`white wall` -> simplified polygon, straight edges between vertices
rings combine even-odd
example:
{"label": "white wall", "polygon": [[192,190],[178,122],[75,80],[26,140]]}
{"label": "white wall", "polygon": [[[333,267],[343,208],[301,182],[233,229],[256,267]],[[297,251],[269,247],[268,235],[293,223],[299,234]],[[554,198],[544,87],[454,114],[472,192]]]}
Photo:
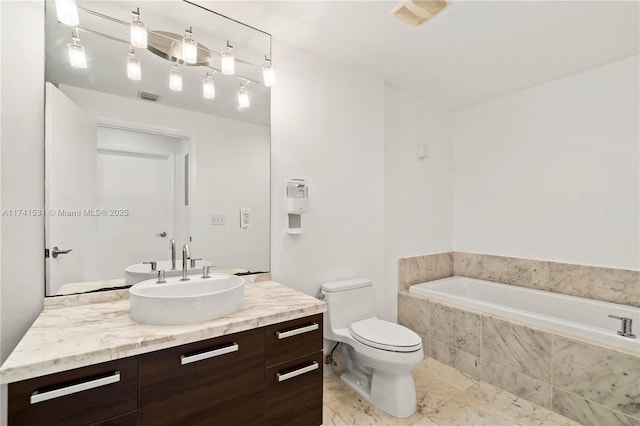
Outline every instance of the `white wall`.
{"label": "white wall", "polygon": [[[0,38],[2,58],[0,74],[1,100],[0,137],[1,205],[2,209],[23,208],[44,208],[43,190],[44,182],[43,164],[44,160],[44,84],[44,45],[39,41],[43,40],[44,7],[42,2],[17,2],[1,1],[0,6]],[[4,361],[42,309],[44,290],[44,219],[40,217],[5,217],[0,222],[2,231],[0,264],[2,265],[0,279],[0,363]],[[6,384],[0,387],[1,410],[0,424],[6,424]],[[20,61],[4,59],[18,57]]]}
{"label": "white wall", "polygon": [[624,268],[640,268],[640,226],[639,203],[640,192],[639,141],[640,114],[639,107],[638,56],[630,58],[550,82],[455,113],[455,199],[454,246],[456,250]]}
{"label": "white wall", "polygon": [[[119,124],[124,127],[160,132],[165,134],[191,137],[191,166],[196,177],[192,180],[190,214],[192,242],[192,256],[205,258],[220,267],[239,267],[257,271],[264,271],[269,269],[269,155],[269,127],[165,106],[68,86],[63,86],[64,92],[87,112],[113,124]],[[239,208],[252,208],[252,226],[247,229],[239,229]],[[211,214],[225,214],[226,226],[210,226]],[[167,247],[167,260],[170,251]]]}
{"label": "white wall", "polygon": [[[384,180],[385,222],[384,231],[385,263],[385,291],[386,309],[395,320],[397,305],[397,258],[451,251],[453,243],[453,112],[427,102],[387,85],[385,89],[384,130],[385,147],[384,152]],[[419,144],[427,144],[429,156],[424,159],[418,159],[417,148]]]}
{"label": "white wall", "polygon": [[[272,272],[274,279],[315,297],[323,282],[354,277],[367,277],[373,280],[377,298],[378,311],[383,317],[391,314],[386,310],[384,272],[384,82],[364,74],[350,71],[326,59],[314,57],[306,52],[274,40],[273,56],[278,58],[278,85],[272,89],[272,233],[271,238]],[[288,235],[285,202],[285,182],[292,177],[306,179],[309,186],[309,212],[302,216],[303,236]]]}

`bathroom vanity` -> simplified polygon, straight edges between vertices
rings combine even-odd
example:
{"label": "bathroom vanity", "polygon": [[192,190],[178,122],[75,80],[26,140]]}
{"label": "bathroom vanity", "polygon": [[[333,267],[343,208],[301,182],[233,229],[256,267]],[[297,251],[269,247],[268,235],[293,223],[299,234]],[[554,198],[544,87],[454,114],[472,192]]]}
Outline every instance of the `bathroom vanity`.
{"label": "bathroom vanity", "polygon": [[137,323],[129,319],[127,312],[128,300],[46,309],[41,315],[0,370],[2,382],[8,384],[8,425],[43,424],[144,425],[174,424],[273,425],[296,424],[313,425],[322,423],[322,335],[324,302],[271,281],[247,284],[244,308],[230,315],[206,322],[176,326],[154,326]]}

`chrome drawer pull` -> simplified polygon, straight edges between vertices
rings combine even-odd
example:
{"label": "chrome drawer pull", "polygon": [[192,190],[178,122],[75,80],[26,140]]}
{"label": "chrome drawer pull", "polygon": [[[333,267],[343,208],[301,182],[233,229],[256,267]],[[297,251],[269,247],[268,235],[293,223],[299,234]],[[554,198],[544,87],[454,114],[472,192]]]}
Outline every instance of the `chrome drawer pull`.
{"label": "chrome drawer pull", "polygon": [[319,367],[318,363],[314,361],[312,364],[290,372],[282,374],[280,373],[276,373],[277,382],[281,382],[301,375],[311,371],[317,370]]}
{"label": "chrome drawer pull", "polygon": [[37,391],[32,394],[30,398],[30,403],[34,404],[61,397],[84,391],[118,382],[120,381],[120,372],[116,371],[112,375],[93,380],[57,389],[41,393]]}
{"label": "chrome drawer pull", "polygon": [[317,323],[314,323],[309,325],[287,331],[281,332],[280,331],[276,332],[277,339],[283,339],[312,331],[317,330],[319,327]]}
{"label": "chrome drawer pull", "polygon": [[205,352],[189,356],[181,355],[181,365],[183,365],[207,359],[215,357],[233,352],[237,352],[239,349],[239,345],[236,343],[231,344],[231,345]]}

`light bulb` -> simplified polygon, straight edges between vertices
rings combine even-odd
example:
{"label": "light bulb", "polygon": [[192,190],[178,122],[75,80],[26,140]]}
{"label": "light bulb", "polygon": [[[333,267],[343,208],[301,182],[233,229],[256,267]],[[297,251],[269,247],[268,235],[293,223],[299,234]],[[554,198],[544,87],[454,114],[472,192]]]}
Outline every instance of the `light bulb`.
{"label": "light bulb", "polygon": [[141,80],[141,67],[139,59],[137,59],[134,52],[131,47],[129,53],[127,60],[127,77],[132,80]]}
{"label": "light bulb", "polygon": [[73,42],[68,44],[68,48],[70,63],[71,66],[75,68],[79,68],[83,69],[87,68],[86,56],[83,47],[79,43],[79,38],[74,35],[72,38]]}
{"label": "light bulb", "polygon": [[56,0],[56,12],[58,21],[64,24],[71,26],[79,26],[79,21],[78,12],[75,0]]}
{"label": "light bulb", "polygon": [[170,80],[169,85],[171,90],[176,91],[181,91],[182,89],[182,75],[180,71],[178,69],[176,64],[174,64],[171,69],[170,74]]}
{"label": "light bulb", "polygon": [[130,44],[135,47],[145,49],[147,48],[147,31],[145,25],[140,19],[139,9],[132,12],[133,15],[130,24]]}
{"label": "light bulb", "polygon": [[227,50],[221,53],[221,70],[223,74],[228,75],[233,75],[235,72],[235,60],[233,52],[233,45],[232,47],[227,40]]}
{"label": "light bulb", "polygon": [[214,82],[212,77],[208,72],[206,77],[203,81],[203,97],[206,99],[214,99],[215,97],[215,87]]}
{"label": "light bulb", "polygon": [[263,75],[263,79],[265,86],[270,87],[274,86],[276,82],[275,74],[271,61],[265,57],[266,60],[264,65],[262,67]]}
{"label": "light bulb", "polygon": [[237,95],[238,97],[238,106],[240,109],[247,108],[250,106],[250,102],[248,94],[244,85],[241,85]]}
{"label": "light bulb", "polygon": [[187,63],[191,64],[195,64],[197,61],[197,43],[191,36],[192,34],[191,29],[185,31],[185,35],[182,41],[182,60]]}

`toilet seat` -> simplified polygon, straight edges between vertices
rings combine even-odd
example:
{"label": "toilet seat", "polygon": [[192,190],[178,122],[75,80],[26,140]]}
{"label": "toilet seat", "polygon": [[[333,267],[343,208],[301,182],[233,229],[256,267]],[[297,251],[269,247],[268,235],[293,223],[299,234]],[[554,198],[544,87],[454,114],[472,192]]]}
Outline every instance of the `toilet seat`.
{"label": "toilet seat", "polygon": [[378,349],[394,352],[414,352],[422,349],[422,341],[419,335],[404,326],[375,318],[369,318],[364,320],[358,321],[353,323],[348,326],[349,332],[354,339],[365,345]]}

